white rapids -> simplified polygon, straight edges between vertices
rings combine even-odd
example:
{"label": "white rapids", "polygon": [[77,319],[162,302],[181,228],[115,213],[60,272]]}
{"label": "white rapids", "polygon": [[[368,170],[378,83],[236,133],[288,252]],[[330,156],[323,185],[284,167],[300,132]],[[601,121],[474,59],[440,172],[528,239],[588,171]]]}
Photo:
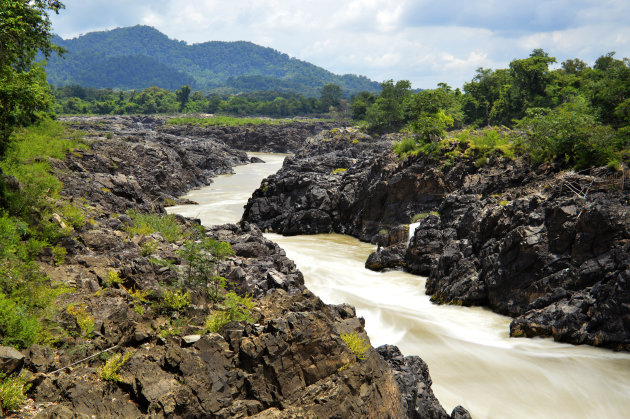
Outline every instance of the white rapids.
{"label": "white rapids", "polygon": [[[286,237],[267,233],[268,238],[282,246],[304,274],[307,287],[328,304],[348,303],[356,307],[358,315],[365,318],[367,331],[374,347],[386,343],[398,345],[405,355],[418,355],[429,364],[435,395],[449,412],[458,403],[467,408],[474,418],[627,418],[630,405],[630,354],[589,347],[556,343],[549,339],[509,338],[509,319],[484,309],[434,305],[424,293],[424,278],[397,271],[378,273],[364,269],[364,262],[374,247],[350,237],[337,234]],[[205,226],[240,221],[244,204],[265,177],[280,169],[284,156],[253,153],[268,163],[235,167],[235,174],[217,177],[212,185],[189,193],[185,197],[201,204],[167,208],[169,212],[199,218]]]}

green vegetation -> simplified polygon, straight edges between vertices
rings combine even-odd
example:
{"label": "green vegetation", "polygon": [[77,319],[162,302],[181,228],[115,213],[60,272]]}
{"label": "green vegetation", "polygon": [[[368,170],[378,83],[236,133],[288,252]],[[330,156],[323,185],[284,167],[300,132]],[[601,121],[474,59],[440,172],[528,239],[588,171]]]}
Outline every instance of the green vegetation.
{"label": "green vegetation", "polygon": [[173,290],[166,289],[162,294],[160,300],[157,305],[158,309],[163,312],[180,312],[190,306],[191,301],[191,297],[188,291],[185,292],[181,289],[173,291]]}
{"label": "green vegetation", "polygon": [[234,254],[229,243],[214,240],[203,235],[198,241],[188,241],[184,243],[184,248],[179,252],[183,260],[187,262],[186,271],[186,281],[190,283],[201,284],[210,288],[209,292],[212,299],[217,300],[220,290],[225,288],[227,284],[227,279],[218,275],[218,262],[226,259]]}
{"label": "green vegetation", "polygon": [[159,245],[160,244],[156,241],[147,241],[142,244],[141,249],[141,255],[146,257],[151,255],[156,252],[157,249]]}
{"label": "green vegetation", "polygon": [[297,92],[306,96],[316,96],[322,86],[333,83],[350,94],[364,90],[377,91],[379,85],[362,76],[348,75],[336,75],[324,69],[271,49],[248,42],[208,42],[190,45],[169,38],[152,27],[144,26],[135,26],[88,34],[67,41],[57,37],[53,41],[68,50],[64,58],[50,57],[46,68],[51,83],[56,86],[77,84],[96,88],[141,89],[156,86],[168,89],[177,89],[184,84],[199,90],[233,93],[258,91]]}
{"label": "green vegetation", "polygon": [[52,99],[43,66],[34,63],[38,54],[43,54],[46,58],[59,49],[51,43],[52,28],[48,12],[58,13],[64,6],[59,0],[12,1],[4,0],[0,4],[0,82],[0,158],[4,157],[10,143],[11,134],[16,127],[28,125],[40,119],[52,107]]}
{"label": "green vegetation", "polygon": [[331,173],[332,174],[337,174],[346,172],[348,170],[345,168],[338,168],[334,169]]}
{"label": "green vegetation", "polygon": [[365,354],[370,347],[364,340],[364,339],[359,337],[356,331],[350,334],[342,333],[340,336],[341,338],[351,350],[355,356],[357,361],[363,360],[367,357]]}
{"label": "green vegetation", "polygon": [[206,321],[206,330],[210,332],[216,333],[226,324],[232,321],[240,322],[241,321],[252,322],[251,311],[254,307],[255,303],[250,296],[240,296],[233,291],[231,291],[224,295],[223,303],[220,305],[220,309],[207,316]]}
{"label": "green vegetation", "polygon": [[175,242],[186,237],[186,233],[184,227],[178,223],[176,217],[171,214],[167,215],[157,214],[144,214],[134,210],[130,210],[126,213],[132,218],[133,224],[125,230],[131,235],[149,235],[155,233],[160,233],[168,242]]}
{"label": "green vegetation", "polygon": [[424,219],[428,216],[430,215],[434,215],[439,217],[439,212],[435,211],[432,211],[428,212],[423,212],[415,214],[412,218],[410,222],[411,223],[416,223]]}
{"label": "green vegetation", "polygon": [[16,375],[8,376],[4,373],[0,373],[0,397],[2,408],[6,411],[17,410],[20,405],[27,399],[26,393],[31,385],[24,374],[17,376]]}
{"label": "green vegetation", "polygon": [[67,307],[66,310],[68,313],[74,316],[79,327],[83,335],[89,338],[94,330],[95,322],[94,318],[91,314],[87,312],[87,304],[85,303],[83,304],[75,304]]}
{"label": "green vegetation", "polygon": [[118,353],[109,358],[101,368],[99,368],[98,374],[101,379],[107,381],[118,382],[122,379],[119,374],[120,368],[130,359],[133,354],[132,352],[128,352],[124,354]]}
{"label": "green vegetation", "polygon": [[185,125],[208,126],[232,126],[265,125],[279,125],[291,122],[290,120],[267,119],[255,118],[244,118],[220,116],[214,116],[216,117],[200,118],[191,117],[181,118],[174,118],[169,120],[168,123],[172,125]]}
{"label": "green vegetation", "polygon": [[[479,166],[484,165],[492,154],[512,159],[517,154],[528,154],[535,164],[552,161],[577,169],[606,165],[615,168],[630,157],[630,59],[616,60],[613,52],[600,57],[592,68],[579,59],[567,60],[555,71],[548,67],[557,60],[541,50],[534,50],[529,57],[512,61],[508,69],[491,70],[479,69],[471,82],[465,84],[463,92],[440,82],[437,89],[413,93],[408,82],[403,80],[395,83],[391,80],[384,82],[379,97],[364,94],[355,96],[352,107],[354,116],[364,118],[371,131],[403,130],[410,134],[394,145],[394,150],[400,157],[421,153],[441,162],[447,167],[460,157],[470,158]],[[487,127],[476,131],[475,127]]]}
{"label": "green vegetation", "polygon": [[28,128],[20,128],[12,134],[10,143],[4,158],[0,163],[0,168],[6,175],[13,176],[17,181],[16,185],[0,187],[0,334],[2,344],[23,348],[35,343],[50,340],[49,318],[56,309],[53,302],[60,294],[68,292],[68,288],[51,282],[40,270],[34,259],[46,248],[50,248],[56,265],[64,263],[66,249],[58,245],[60,239],[69,235],[73,228],[81,228],[85,223],[85,209],[63,201],[60,196],[61,183],[52,173],[48,158],[62,158],[67,152],[80,145],[80,133],[65,127],[57,122],[44,120]]}
{"label": "green vegetation", "polygon": [[108,271],[106,280],[105,281],[106,285],[110,287],[113,287],[119,285],[123,285],[124,281],[119,275],[117,271],[112,269]]}
{"label": "green vegetation", "polygon": [[[111,89],[92,89],[76,85],[54,88],[55,112],[62,114],[173,114],[178,112],[215,114],[240,116],[255,115],[277,118],[301,116],[315,116],[332,112],[333,115],[339,116],[339,111],[349,106],[346,99],[340,100],[338,106],[327,106],[325,98],[306,97],[298,93],[272,91],[247,93],[235,95],[196,92],[188,93],[188,98],[184,101],[185,93],[191,88],[186,84],[178,90],[168,90],[153,86],[140,91],[115,91]],[[179,123],[241,125],[267,123],[285,123],[286,121],[277,121],[262,122],[258,119],[241,120],[229,119],[199,120],[195,118],[188,120],[184,119]],[[107,137],[111,138],[112,134],[108,132]],[[323,87],[321,94],[325,94]]]}

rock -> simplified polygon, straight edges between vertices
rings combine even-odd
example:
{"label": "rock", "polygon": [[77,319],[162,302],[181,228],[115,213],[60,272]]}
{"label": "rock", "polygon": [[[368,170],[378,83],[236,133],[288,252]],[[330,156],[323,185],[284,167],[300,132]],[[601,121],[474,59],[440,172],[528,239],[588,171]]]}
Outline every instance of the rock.
{"label": "rock", "polygon": [[201,339],[201,335],[188,335],[182,337],[182,341],[187,345],[191,345],[197,342]]}
{"label": "rock", "polygon": [[18,374],[21,370],[24,364],[24,355],[12,347],[4,346],[0,346],[0,372],[1,372],[7,375]]}

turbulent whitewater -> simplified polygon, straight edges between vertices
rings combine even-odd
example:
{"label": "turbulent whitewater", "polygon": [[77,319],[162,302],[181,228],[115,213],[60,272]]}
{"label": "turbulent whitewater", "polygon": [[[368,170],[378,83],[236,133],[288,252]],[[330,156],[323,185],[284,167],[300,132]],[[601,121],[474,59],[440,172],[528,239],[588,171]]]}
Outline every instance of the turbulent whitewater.
{"label": "turbulent whitewater", "polygon": [[[601,418],[624,417],[627,413],[630,390],[630,354],[589,347],[560,344],[548,339],[509,338],[509,319],[484,309],[433,305],[424,293],[424,278],[396,271],[379,273],[366,270],[363,263],[374,247],[350,237],[335,234],[285,237],[268,233],[269,238],[281,245],[303,273],[307,286],[327,303],[348,303],[355,306],[359,315],[365,318],[367,331],[374,346],[388,343],[398,345],[405,355],[417,354],[429,364],[435,393],[447,410],[458,404],[464,405],[475,418],[509,417],[514,418]],[[168,212],[199,218],[206,225],[236,222],[240,219],[245,202],[262,179],[280,169],[284,156],[255,154],[268,163],[235,167],[235,174],[217,177],[211,186],[190,192],[185,197],[201,204],[171,207]]]}

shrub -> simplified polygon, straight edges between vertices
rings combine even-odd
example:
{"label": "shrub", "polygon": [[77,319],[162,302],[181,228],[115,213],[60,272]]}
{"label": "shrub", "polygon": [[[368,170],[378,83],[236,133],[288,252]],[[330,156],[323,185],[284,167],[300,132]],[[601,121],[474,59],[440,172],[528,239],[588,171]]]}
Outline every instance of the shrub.
{"label": "shrub", "polygon": [[60,265],[65,263],[65,256],[67,255],[67,251],[64,247],[58,246],[54,246],[52,249],[53,254],[53,258],[56,265]]}
{"label": "shrub", "polygon": [[207,316],[206,321],[206,330],[212,332],[218,332],[223,326],[231,321],[241,321],[252,322],[251,311],[254,308],[255,304],[251,296],[247,296],[241,297],[233,291],[231,291],[224,296],[224,300],[222,305],[222,309],[216,311]]}
{"label": "shrub", "polygon": [[208,332],[216,333],[225,325],[231,321],[228,313],[224,311],[215,311],[207,316],[205,322],[205,327]]}
{"label": "shrub", "polygon": [[2,408],[6,410],[17,410],[22,403],[26,400],[26,393],[32,384],[27,383],[26,375],[14,376],[16,375],[8,376],[4,373],[0,373],[0,399],[2,403]]}
{"label": "shrub", "polygon": [[94,318],[91,314],[87,312],[87,303],[72,305],[66,308],[67,312],[75,317],[78,325],[84,336],[89,337],[94,330],[95,322]]}
{"label": "shrub", "polygon": [[162,293],[161,300],[159,304],[160,311],[171,312],[179,312],[183,310],[189,306],[191,302],[191,298],[189,292],[185,292],[181,289],[176,291],[166,290]]}
{"label": "shrub", "polygon": [[119,382],[121,378],[118,372],[123,365],[131,358],[133,352],[128,352],[123,355],[119,353],[116,354],[106,361],[104,365],[100,368],[98,373],[100,378],[106,381]]}
{"label": "shrub", "polygon": [[115,285],[119,285],[123,284],[124,280],[120,277],[118,272],[112,269],[108,271],[106,280],[105,281],[107,286],[111,287]]}
{"label": "shrub", "polygon": [[7,298],[3,293],[0,293],[0,334],[2,337],[2,345],[11,346],[21,349],[32,345],[36,341],[41,328],[40,322],[37,317],[30,313],[25,305],[21,305],[14,299]]}
{"label": "shrub", "polygon": [[412,137],[406,137],[401,140],[394,143],[393,148],[394,153],[401,157],[401,158],[411,154],[417,154],[417,144],[416,140]]}
{"label": "shrub", "polygon": [[250,322],[254,320],[250,316],[251,309],[256,305],[251,296],[246,296],[242,297],[237,295],[233,290],[225,295],[223,303],[229,316],[231,321],[246,321]]}
{"label": "shrub", "polygon": [[218,275],[218,262],[234,254],[230,244],[226,242],[216,241],[204,236],[201,240],[195,241],[189,241],[184,244],[184,248],[179,253],[187,263],[186,275],[188,281],[192,283],[203,284],[211,287],[211,298],[216,300],[219,295],[219,290],[225,288],[227,281],[224,277]]}
{"label": "shrub", "polygon": [[366,357],[365,352],[371,347],[365,343],[364,339],[358,336],[357,332],[353,332],[352,334],[348,334],[342,333],[340,336],[353,353],[357,360],[364,360]]}

